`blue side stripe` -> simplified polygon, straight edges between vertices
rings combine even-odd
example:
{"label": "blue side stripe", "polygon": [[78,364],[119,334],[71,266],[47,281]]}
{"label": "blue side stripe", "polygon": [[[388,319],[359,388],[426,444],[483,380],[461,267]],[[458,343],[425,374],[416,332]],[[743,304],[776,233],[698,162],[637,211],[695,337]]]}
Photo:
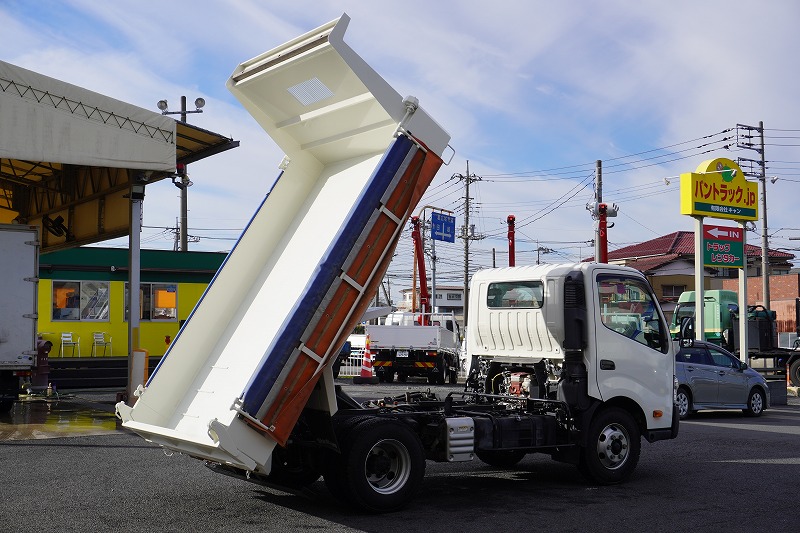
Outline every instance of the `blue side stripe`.
{"label": "blue side stripe", "polygon": [[323,299],[340,273],[346,260],[375,210],[380,207],[380,201],[413,146],[412,142],[406,136],[399,136],[388,149],[372,176],[367,187],[349,213],[344,225],[328,248],[314,274],[306,286],[300,298],[282,324],[279,335],[272,342],[261,361],[258,369],[251,378],[243,393],[242,406],[244,411],[252,416],[256,416],[294,350],[298,347],[301,336],[311,322]]}

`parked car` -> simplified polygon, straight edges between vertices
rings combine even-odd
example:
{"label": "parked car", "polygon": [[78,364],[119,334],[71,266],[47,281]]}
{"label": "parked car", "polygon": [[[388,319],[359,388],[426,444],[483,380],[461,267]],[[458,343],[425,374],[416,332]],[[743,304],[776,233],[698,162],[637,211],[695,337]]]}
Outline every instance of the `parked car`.
{"label": "parked car", "polygon": [[680,348],[676,355],[676,372],[679,386],[676,397],[676,401],[680,418],[684,419],[700,409],[741,409],[750,416],[759,416],[770,406],[770,392],[764,377],[724,349],[711,343],[702,341],[694,341],[692,346]]}

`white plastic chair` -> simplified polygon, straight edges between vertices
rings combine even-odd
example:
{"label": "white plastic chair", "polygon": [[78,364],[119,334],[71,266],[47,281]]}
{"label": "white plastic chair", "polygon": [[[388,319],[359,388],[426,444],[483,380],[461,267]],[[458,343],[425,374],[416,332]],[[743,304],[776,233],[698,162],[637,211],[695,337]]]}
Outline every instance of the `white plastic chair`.
{"label": "white plastic chair", "polygon": [[71,354],[74,358],[76,347],[79,358],[81,356],[80,351],[80,340],[79,336],[76,341],[73,338],[73,334],[70,332],[65,332],[61,334],[61,338],[60,357],[64,358],[64,351],[65,347],[71,347],[72,350]]}
{"label": "white plastic chair", "polygon": [[106,342],[105,338],[105,334],[102,332],[94,332],[93,335],[92,353],[92,357],[97,356],[97,352],[100,347],[104,348],[103,349],[103,356],[105,356],[107,347],[110,351],[113,356],[112,340],[111,336]]}

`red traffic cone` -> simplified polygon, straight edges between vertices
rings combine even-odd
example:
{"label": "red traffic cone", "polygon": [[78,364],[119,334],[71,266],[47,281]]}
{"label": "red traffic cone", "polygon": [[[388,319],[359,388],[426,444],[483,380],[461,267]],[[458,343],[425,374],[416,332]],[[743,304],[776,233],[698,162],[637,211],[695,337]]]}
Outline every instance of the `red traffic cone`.
{"label": "red traffic cone", "polygon": [[372,356],[370,348],[370,343],[369,336],[367,336],[365,342],[364,357],[363,355],[362,365],[359,376],[353,376],[353,384],[376,384],[379,382],[379,378],[374,373],[372,365]]}

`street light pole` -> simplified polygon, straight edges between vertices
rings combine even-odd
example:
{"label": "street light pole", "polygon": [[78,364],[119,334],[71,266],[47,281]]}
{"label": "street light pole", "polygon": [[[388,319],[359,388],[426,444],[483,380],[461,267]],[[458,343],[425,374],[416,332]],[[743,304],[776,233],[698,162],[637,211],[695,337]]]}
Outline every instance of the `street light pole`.
{"label": "street light pole", "polygon": [[[188,251],[188,189],[189,184],[188,171],[184,165],[184,170],[181,175],[180,198],[180,251],[184,252]],[[181,122],[186,123],[186,96],[181,96]]]}
{"label": "street light pole", "polygon": [[[173,180],[173,183],[181,190],[180,197],[180,252],[188,252],[188,188],[191,184],[186,165],[181,165],[179,169],[180,182]],[[196,110],[187,110],[186,105],[186,96],[181,96],[181,110],[178,112],[169,112],[166,99],[158,102],[158,107],[161,111],[162,115],[179,114],[181,123],[187,123],[187,114],[192,113],[203,113],[202,107],[206,104],[204,98],[197,98],[195,101]]]}

